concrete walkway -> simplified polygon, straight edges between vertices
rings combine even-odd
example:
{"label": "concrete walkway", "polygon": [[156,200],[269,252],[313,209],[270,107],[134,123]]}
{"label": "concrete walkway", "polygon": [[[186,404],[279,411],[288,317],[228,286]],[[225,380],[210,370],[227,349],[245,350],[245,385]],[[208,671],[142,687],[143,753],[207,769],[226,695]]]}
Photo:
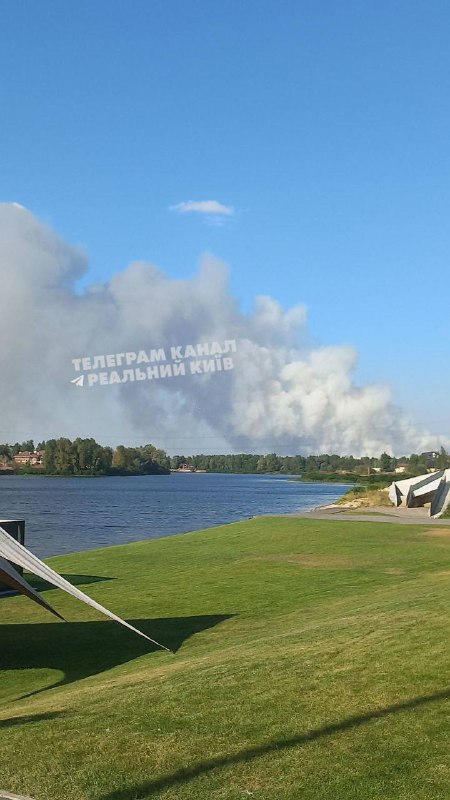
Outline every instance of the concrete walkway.
{"label": "concrete walkway", "polygon": [[429,517],[429,509],[422,507],[417,508],[393,507],[386,507],[382,506],[370,508],[349,509],[337,504],[337,506],[321,507],[308,512],[301,512],[283,515],[284,516],[326,520],[327,519],[335,519],[344,521],[385,522],[399,524],[409,524],[433,526],[445,526],[450,528],[450,519],[436,519]]}

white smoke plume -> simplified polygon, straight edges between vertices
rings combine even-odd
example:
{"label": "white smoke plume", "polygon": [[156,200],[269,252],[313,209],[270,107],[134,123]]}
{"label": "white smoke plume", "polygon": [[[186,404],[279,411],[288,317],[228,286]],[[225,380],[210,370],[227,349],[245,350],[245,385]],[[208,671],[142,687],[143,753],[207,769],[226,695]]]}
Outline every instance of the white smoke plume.
{"label": "white smoke plume", "polygon": [[[281,454],[327,452],[378,455],[384,450],[398,454],[437,447],[436,437],[420,435],[403,413],[392,404],[388,387],[375,385],[358,388],[351,379],[358,355],[352,347],[322,347],[312,344],[308,336],[306,309],[300,305],[286,312],[270,297],[257,297],[252,314],[243,314],[229,291],[227,269],[212,257],[205,257],[195,278],[175,281],[150,263],[134,263],[104,284],[77,290],[78,281],[89,269],[85,252],[62,241],[53,231],[17,204],[0,204],[0,277],[1,311],[0,360],[2,380],[0,407],[0,442],[57,436],[93,436],[103,444],[152,442],[171,452],[277,452]],[[71,359],[83,356],[225,340],[236,339],[238,343],[234,369],[227,372],[87,389],[77,389],[70,381],[74,376]]]}

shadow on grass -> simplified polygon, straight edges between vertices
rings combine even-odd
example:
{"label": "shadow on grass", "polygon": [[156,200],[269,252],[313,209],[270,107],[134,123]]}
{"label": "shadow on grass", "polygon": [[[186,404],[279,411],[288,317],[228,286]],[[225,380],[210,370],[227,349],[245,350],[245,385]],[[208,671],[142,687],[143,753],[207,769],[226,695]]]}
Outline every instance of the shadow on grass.
{"label": "shadow on grass", "polygon": [[[75,586],[81,586],[101,582],[115,580],[115,578],[91,575],[75,574],[61,574],[61,576]],[[25,572],[24,577],[33,588],[40,593],[55,589],[54,586],[41,578],[32,574]],[[6,587],[4,587],[6,591],[0,592],[0,601],[8,598],[12,596],[19,596],[19,593]]]}
{"label": "shadow on grass", "polygon": [[[75,586],[81,586],[101,582],[116,580],[115,578],[94,575],[74,574],[65,574],[61,573],[61,576]],[[39,592],[43,592],[56,589],[55,587],[41,578],[26,572],[24,576],[33,588]]]}
{"label": "shadow on grass", "polygon": [[[104,621],[86,622],[1,625],[0,670],[52,669],[64,672],[64,678],[53,685],[42,688],[23,696],[28,697],[58,686],[74,682],[161,649],[114,622]],[[189,617],[127,620],[134,626],[172,650],[177,652],[186,639],[195,634],[211,628],[228,619],[230,615],[207,615]]]}
{"label": "shadow on grass", "polygon": [[0,719],[0,729],[21,726],[21,725],[55,719],[64,715],[62,712],[48,712],[39,714],[26,716],[22,716],[4,719]]}
{"label": "shadow on grass", "polygon": [[266,743],[249,748],[234,754],[229,754],[195,764],[158,779],[142,783],[101,796],[97,800],[130,800],[143,799],[158,794],[165,790],[179,786],[216,769],[249,762],[260,757],[310,743],[325,737],[349,731],[372,721],[382,719],[391,715],[423,706],[429,703],[450,699],[450,688],[436,693],[418,697],[380,709],[375,709],[366,713],[349,717],[345,719],[295,736]]}

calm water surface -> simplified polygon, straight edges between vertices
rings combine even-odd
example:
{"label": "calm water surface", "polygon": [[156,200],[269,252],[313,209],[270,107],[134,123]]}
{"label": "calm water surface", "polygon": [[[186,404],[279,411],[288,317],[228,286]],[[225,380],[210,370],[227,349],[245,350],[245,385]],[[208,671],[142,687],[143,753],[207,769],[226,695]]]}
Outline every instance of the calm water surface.
{"label": "calm water surface", "polygon": [[44,557],[146,539],[152,539],[238,521],[259,514],[281,514],[310,509],[333,501],[344,494],[348,486],[332,484],[306,484],[295,482],[284,476],[217,474],[175,473],[168,476],[112,477],[90,479],[0,476],[0,519],[23,518],[26,522],[26,545],[38,555]]}

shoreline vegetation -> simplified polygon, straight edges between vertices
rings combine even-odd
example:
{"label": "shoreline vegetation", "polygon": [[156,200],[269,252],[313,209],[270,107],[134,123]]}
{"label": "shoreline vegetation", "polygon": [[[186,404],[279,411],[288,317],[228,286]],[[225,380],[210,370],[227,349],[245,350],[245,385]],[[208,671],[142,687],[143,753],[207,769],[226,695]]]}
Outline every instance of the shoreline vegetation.
{"label": "shoreline vegetation", "polygon": [[369,508],[380,507],[392,508],[393,505],[388,496],[388,486],[383,487],[379,486],[356,486],[335,502],[335,504],[349,509]]}
{"label": "shoreline vegetation", "polygon": [[405,478],[435,470],[450,467],[450,458],[444,449],[396,458],[384,452],[378,458],[366,456],[360,457],[332,454],[280,456],[275,453],[263,454],[242,453],[226,454],[169,455],[162,449],[150,444],[134,447],[119,445],[115,448],[101,445],[92,438],[78,438],[73,441],[67,438],[61,437],[34,444],[33,440],[12,444],[0,444],[0,475],[24,475],[92,477],[109,476],[168,475],[172,472],[226,473],[243,474],[273,474],[296,476],[295,480],[303,482],[349,483],[369,489],[373,486],[381,488],[400,476]]}
{"label": "shoreline vegetation", "polygon": [[[392,504],[388,496],[388,489],[393,480],[398,476],[394,474],[377,474],[368,476],[353,476],[353,482],[350,475],[346,476],[346,480],[342,482],[351,484],[351,488],[331,505],[320,507],[326,509],[338,506],[350,510],[380,507],[392,508]],[[402,479],[407,479],[414,476],[406,473],[401,475]],[[335,480],[325,481],[334,484]]]}
{"label": "shoreline vegetation", "polygon": [[[317,482],[349,484],[351,486],[346,493],[332,504],[321,508],[330,508],[338,505],[348,509],[370,508],[382,506],[383,507],[393,507],[388,496],[388,487],[398,475],[392,474],[378,474],[366,476],[348,474],[345,476],[341,475],[327,476],[321,479],[318,475],[311,479],[307,476],[297,479],[301,482]],[[414,476],[405,473],[401,477],[406,479]]]}

